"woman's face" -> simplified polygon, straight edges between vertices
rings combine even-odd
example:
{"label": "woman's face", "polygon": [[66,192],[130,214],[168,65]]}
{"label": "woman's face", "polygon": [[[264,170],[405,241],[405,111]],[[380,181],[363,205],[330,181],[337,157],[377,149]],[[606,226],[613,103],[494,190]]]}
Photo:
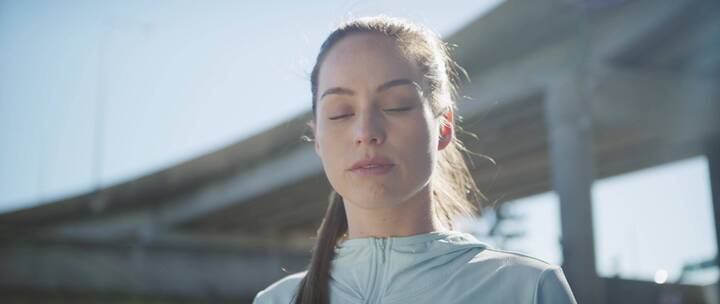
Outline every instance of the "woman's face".
{"label": "woman's face", "polygon": [[393,207],[406,201],[423,190],[427,190],[438,150],[439,124],[422,93],[426,87],[425,81],[416,65],[403,55],[392,39],[377,34],[361,33],[347,36],[336,43],[328,52],[319,70],[315,121],[313,126],[315,134],[315,148],[322,161],[325,172],[333,188],[349,203],[364,209]]}

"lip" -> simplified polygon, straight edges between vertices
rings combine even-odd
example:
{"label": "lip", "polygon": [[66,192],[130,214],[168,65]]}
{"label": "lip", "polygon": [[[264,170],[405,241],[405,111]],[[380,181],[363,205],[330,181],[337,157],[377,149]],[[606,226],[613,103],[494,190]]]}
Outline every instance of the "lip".
{"label": "lip", "polygon": [[380,156],[375,156],[375,157],[364,159],[355,163],[349,170],[352,172],[362,176],[375,175],[381,175],[386,174],[392,170],[395,165],[387,158]]}

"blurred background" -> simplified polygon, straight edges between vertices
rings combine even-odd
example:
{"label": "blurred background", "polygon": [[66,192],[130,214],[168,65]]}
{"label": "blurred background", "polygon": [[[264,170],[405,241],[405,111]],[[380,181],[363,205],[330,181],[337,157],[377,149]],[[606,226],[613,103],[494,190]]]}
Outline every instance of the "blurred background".
{"label": "blurred background", "polygon": [[381,14],[407,18],[432,28],[456,47],[455,56],[472,80],[461,85],[462,138],[471,150],[488,157],[468,156],[474,177],[488,199],[478,217],[459,219],[460,228],[494,247],[525,253],[562,265],[579,303],[720,303],[717,256],[720,231],[720,2],[713,0],[616,0],[366,1],[264,2],[218,1],[0,1],[0,303],[250,303],[256,292],[289,273],[304,271],[330,188],[311,144],[302,140],[310,113],[309,73],[320,45],[334,26],[352,17]]}

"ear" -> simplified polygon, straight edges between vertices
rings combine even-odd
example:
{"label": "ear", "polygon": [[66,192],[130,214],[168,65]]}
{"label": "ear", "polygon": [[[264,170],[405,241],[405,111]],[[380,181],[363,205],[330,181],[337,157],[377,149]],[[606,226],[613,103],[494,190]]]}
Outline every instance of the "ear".
{"label": "ear", "polygon": [[448,110],[444,115],[443,113],[440,123],[440,130],[439,134],[440,136],[438,144],[438,150],[442,150],[448,146],[452,140],[454,135],[453,124],[453,110]]}
{"label": "ear", "polygon": [[315,130],[316,126],[314,120],[311,120],[306,123],[306,124],[308,128],[309,128],[312,135],[312,137],[308,139],[314,143],[314,145],[315,151],[318,156],[321,156],[318,142],[317,142],[315,134]]}

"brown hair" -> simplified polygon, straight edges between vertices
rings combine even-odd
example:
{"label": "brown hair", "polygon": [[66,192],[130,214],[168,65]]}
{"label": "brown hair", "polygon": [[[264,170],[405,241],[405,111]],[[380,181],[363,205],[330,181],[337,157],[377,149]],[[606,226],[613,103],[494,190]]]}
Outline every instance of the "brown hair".
{"label": "brown hair", "polygon": [[[436,118],[455,109],[456,85],[462,75],[467,76],[464,70],[450,58],[450,48],[436,34],[426,28],[401,19],[379,16],[356,19],[342,24],[329,35],[322,45],[311,74],[311,83],[313,118],[315,120],[319,69],[326,54],[341,39],[353,33],[376,33],[394,39],[403,52],[417,63],[429,85],[425,93]],[[441,150],[431,182],[433,209],[439,220],[453,230],[453,220],[459,216],[470,216],[477,210],[475,205],[471,202],[483,197],[472,178],[461,152],[466,150],[457,137],[453,136],[451,143]],[[329,282],[331,263],[335,254],[334,248],[340,239],[348,230],[344,204],[340,195],[333,190],[330,195],[329,205],[318,231],[317,239],[313,249],[311,261],[306,274],[300,283],[295,300],[295,304],[329,304]],[[443,124],[454,124],[454,121],[442,120]]]}

